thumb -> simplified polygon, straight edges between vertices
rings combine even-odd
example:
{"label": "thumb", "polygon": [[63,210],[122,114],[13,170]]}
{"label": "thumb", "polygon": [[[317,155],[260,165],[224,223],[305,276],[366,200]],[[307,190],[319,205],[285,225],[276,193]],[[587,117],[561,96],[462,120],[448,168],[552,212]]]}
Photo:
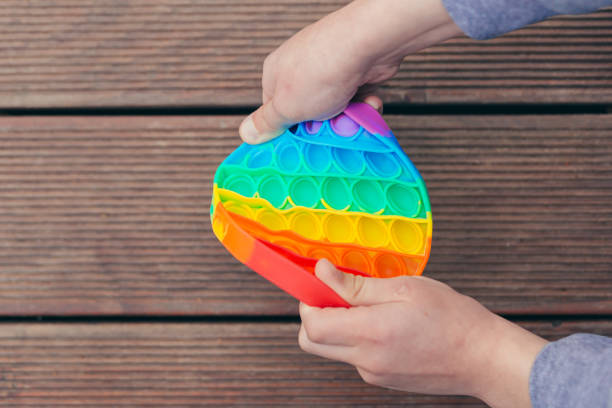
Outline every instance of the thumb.
{"label": "thumb", "polygon": [[282,134],[287,127],[293,124],[291,120],[279,113],[274,104],[272,99],[270,99],[254,112],[244,119],[239,128],[239,133],[244,142],[251,144],[259,144],[274,138]]}
{"label": "thumb", "polygon": [[383,303],[406,300],[410,288],[412,283],[409,277],[385,278],[370,278],[340,271],[330,262],[326,259],[322,259],[317,262],[315,269],[316,276],[350,304],[354,306],[366,306]]}

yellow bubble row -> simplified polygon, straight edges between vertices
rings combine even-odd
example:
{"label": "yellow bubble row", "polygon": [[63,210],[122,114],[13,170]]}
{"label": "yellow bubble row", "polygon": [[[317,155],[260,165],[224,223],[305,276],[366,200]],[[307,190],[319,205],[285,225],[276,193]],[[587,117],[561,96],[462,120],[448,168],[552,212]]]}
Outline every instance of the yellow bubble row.
{"label": "yellow bubble row", "polygon": [[247,198],[229,190],[218,188],[215,184],[213,194],[213,205],[222,200],[227,210],[258,222],[268,229],[274,231],[289,230],[307,239],[318,241],[325,241],[338,244],[352,244],[374,249],[384,249],[412,255],[424,255],[427,243],[432,234],[432,223],[431,216],[429,212],[426,219],[410,219],[398,216],[386,216],[331,210],[308,209],[304,207],[296,207],[284,210],[276,209],[265,200],[258,198]]}

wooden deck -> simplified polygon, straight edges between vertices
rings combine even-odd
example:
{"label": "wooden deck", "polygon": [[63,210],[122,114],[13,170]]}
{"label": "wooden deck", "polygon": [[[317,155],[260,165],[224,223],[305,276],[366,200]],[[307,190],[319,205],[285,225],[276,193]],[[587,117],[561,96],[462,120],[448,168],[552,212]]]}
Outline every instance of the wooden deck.
{"label": "wooden deck", "polygon": [[[383,407],[482,407],[471,398],[418,396],[380,389],[364,384],[350,366],[307,355],[297,347],[297,302],[231,258],[212,235],[208,213],[214,169],[238,144],[237,127],[243,115],[258,103],[261,64],[266,54],[296,30],[346,2],[198,0],[98,2],[86,0],[7,0],[0,5],[0,280],[0,396],[4,407],[216,406]],[[384,116],[428,184],[434,219],[434,242],[426,274],[478,299],[488,307],[551,339],[577,332],[612,333],[612,15],[612,8],[589,15],[556,18],[491,41],[454,40],[409,57],[397,77],[383,87],[382,95],[395,114]]]}

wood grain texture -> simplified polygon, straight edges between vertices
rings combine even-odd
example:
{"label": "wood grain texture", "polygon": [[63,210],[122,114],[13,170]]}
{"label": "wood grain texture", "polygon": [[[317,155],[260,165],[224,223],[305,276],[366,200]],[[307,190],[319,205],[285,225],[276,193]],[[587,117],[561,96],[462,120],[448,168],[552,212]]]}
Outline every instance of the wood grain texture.
{"label": "wood grain texture", "polygon": [[[43,107],[148,106],[216,106],[255,105],[260,102],[260,69],[265,56],[299,29],[345,4],[345,0],[314,2],[299,0],[266,0],[258,2],[243,0],[136,0],[103,2],[72,0],[6,0],[0,6],[0,108]],[[612,9],[588,15],[556,18],[490,41],[479,42],[464,38],[453,40],[408,57],[398,75],[381,89],[385,102],[405,103],[506,102],[591,102],[610,103],[612,99]]]}
{"label": "wood grain texture", "polygon": [[[406,406],[426,408],[465,407],[485,407],[472,398],[427,396],[402,393],[371,386],[363,383],[353,367],[303,353],[297,345],[298,324],[144,324],[127,324],[2,324],[0,332],[0,396],[5,407],[113,407],[122,406],[173,407],[223,407],[234,406],[287,407],[393,407]],[[608,321],[560,322],[524,322],[526,327],[550,339],[555,339],[576,332],[589,332],[612,336],[612,323]]]}
{"label": "wood grain texture", "polygon": [[[296,314],[297,302],[234,260],[212,235],[208,212],[215,167],[240,143],[235,133],[240,117],[1,117],[0,122],[0,315],[151,314]],[[386,119],[428,184],[434,219],[434,238],[430,262],[425,272],[478,299],[498,313],[612,313],[612,206],[612,115],[571,116],[391,116]]]}

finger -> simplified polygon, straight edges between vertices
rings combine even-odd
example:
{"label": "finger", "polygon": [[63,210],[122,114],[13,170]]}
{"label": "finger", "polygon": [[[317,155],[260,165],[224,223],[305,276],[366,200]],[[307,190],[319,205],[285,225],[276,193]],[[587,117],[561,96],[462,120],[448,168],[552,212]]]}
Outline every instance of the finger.
{"label": "finger", "polygon": [[269,102],[274,94],[276,86],[276,73],[278,65],[276,61],[275,53],[273,52],[266,57],[263,64],[262,79],[261,83],[262,87],[262,103],[265,104]]}
{"label": "finger", "polygon": [[300,303],[299,311],[302,323],[310,339],[314,342],[321,344],[344,346],[355,346],[359,344],[360,340],[366,338],[371,325],[368,320],[368,312],[367,308],[320,308],[308,306],[304,303]]}
{"label": "finger", "polygon": [[262,91],[262,104],[263,104],[270,103],[268,102],[272,99],[272,95],[268,92],[267,92],[265,88]]}
{"label": "finger", "polygon": [[270,102],[274,94],[275,85],[275,81],[273,79],[273,74],[268,72],[264,70],[264,73],[262,79],[262,104],[266,104]]}
{"label": "finger", "polygon": [[383,102],[380,97],[379,97],[375,95],[367,95],[363,100],[363,102],[368,104],[378,111],[378,113],[382,115],[383,111]]}
{"label": "finger", "polygon": [[379,381],[377,380],[380,378],[364,368],[357,366],[356,368],[359,374],[364,381],[365,382],[372,385],[378,385]]}
{"label": "finger", "polygon": [[253,144],[259,144],[279,136],[289,125],[293,124],[292,121],[280,114],[274,104],[274,99],[272,98],[262,105],[254,112],[244,119],[239,129],[240,136],[246,143]]}
{"label": "finger", "polygon": [[351,364],[353,363],[355,351],[352,347],[322,344],[314,342],[310,339],[303,325],[302,325],[299,332],[298,341],[300,348],[304,351],[318,356]]}
{"label": "finger", "polygon": [[368,306],[388,302],[403,301],[409,299],[412,294],[420,283],[420,281],[412,277],[406,276],[391,278],[370,278],[342,272],[337,269],[326,259],[322,259],[316,263],[315,272],[316,276],[339,295],[349,303],[354,306]]}

